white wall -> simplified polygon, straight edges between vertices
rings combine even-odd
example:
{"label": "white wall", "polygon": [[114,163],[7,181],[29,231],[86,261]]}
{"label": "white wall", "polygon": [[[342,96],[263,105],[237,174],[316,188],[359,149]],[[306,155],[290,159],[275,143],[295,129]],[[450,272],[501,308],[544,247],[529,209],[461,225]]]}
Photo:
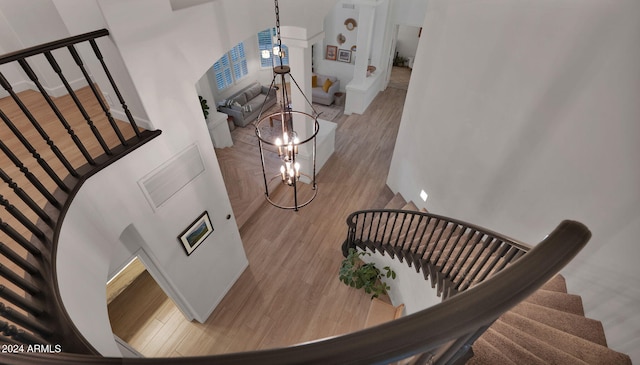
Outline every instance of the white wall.
{"label": "white wall", "polygon": [[413,26],[422,26],[424,22],[426,12],[430,2],[430,0],[391,0],[394,9],[395,19],[394,24],[401,24]]}
{"label": "white wall", "polygon": [[[19,2],[8,0],[0,0],[0,9],[3,31],[0,37],[0,49],[5,52],[15,51],[25,48],[68,37],[70,35],[51,0],[36,0],[25,2]],[[30,57],[27,61],[38,77],[39,82],[50,95],[56,96],[65,95],[66,91],[62,83],[43,55],[38,57]],[[74,89],[86,86],[87,82],[66,49],[52,52],[63,70],[68,81]],[[37,90],[37,88],[21,70],[22,82],[28,84],[30,88]],[[40,28],[47,28],[48,32],[39,32]],[[20,66],[14,66],[16,70]]]}
{"label": "white wall", "polygon": [[[570,289],[592,270],[605,275],[579,287],[588,315],[602,301],[632,304],[627,306],[611,305],[602,319],[609,338],[626,338],[626,342],[610,342],[612,347],[637,354],[638,342],[636,337],[640,299],[635,278],[640,277],[640,268],[634,261],[640,254],[637,242],[640,211],[640,168],[636,158],[640,155],[640,39],[640,3],[626,0],[596,1],[513,2],[500,0],[478,2],[431,1],[416,58],[388,180],[389,187],[417,203],[421,188],[429,193],[428,207],[430,211],[466,220],[534,244],[538,242],[562,220],[567,218],[582,221],[593,231],[593,238],[585,250],[566,271]],[[619,282],[619,287],[605,299],[600,295],[609,291],[611,282]]]}
{"label": "white wall", "polygon": [[372,255],[366,255],[361,257],[364,262],[373,262],[382,273],[387,273],[382,269],[388,265],[396,274],[396,279],[392,279],[384,277],[383,280],[391,288],[388,293],[393,305],[397,306],[401,304],[405,304],[405,310],[404,315],[409,315],[442,302],[442,298],[437,296],[437,290],[431,287],[430,278],[426,281],[422,272],[416,272],[415,267],[409,267],[406,262],[400,262],[397,257],[392,259],[388,254],[383,255],[378,252],[374,253],[366,251]]}
{"label": "white wall", "polygon": [[[328,14],[324,18],[323,27],[325,34],[324,41],[316,44],[314,51],[314,69],[315,73],[337,77],[340,81],[340,90],[344,91],[347,84],[352,80],[353,76],[355,59],[357,52],[352,53],[352,58],[350,63],[342,62],[335,60],[326,60],[326,49],[327,45],[335,46],[339,49],[343,49],[350,50],[357,42],[357,35],[360,28],[357,27],[350,31],[346,27],[344,23],[346,19],[351,18],[358,20],[358,11],[356,5],[353,9],[347,8],[343,8],[343,4],[349,3],[347,1],[339,0]],[[345,35],[345,43],[340,45],[337,40],[338,34]]]}
{"label": "white wall", "polygon": [[401,25],[399,27],[396,46],[396,52],[402,57],[408,58],[409,57],[415,57],[418,45],[419,38],[418,36],[420,29],[420,27]]}

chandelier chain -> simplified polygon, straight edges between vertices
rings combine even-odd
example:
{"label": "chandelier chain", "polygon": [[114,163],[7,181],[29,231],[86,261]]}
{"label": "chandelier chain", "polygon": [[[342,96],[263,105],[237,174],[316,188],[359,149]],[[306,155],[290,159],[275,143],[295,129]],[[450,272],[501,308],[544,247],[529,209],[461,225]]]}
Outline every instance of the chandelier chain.
{"label": "chandelier chain", "polygon": [[279,7],[278,0],[274,0],[275,7],[276,25],[276,29],[277,43],[279,52],[279,56],[281,59],[282,40],[281,42],[280,24],[279,11]]}

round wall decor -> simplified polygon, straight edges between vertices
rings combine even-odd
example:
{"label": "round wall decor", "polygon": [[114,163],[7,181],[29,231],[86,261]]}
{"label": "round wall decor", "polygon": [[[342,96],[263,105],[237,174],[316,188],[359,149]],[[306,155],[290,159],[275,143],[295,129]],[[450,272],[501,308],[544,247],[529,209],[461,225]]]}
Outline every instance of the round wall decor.
{"label": "round wall decor", "polygon": [[337,40],[338,44],[341,45],[345,43],[346,42],[346,38],[341,32],[339,35],[338,33]]}
{"label": "round wall decor", "polygon": [[357,27],[357,23],[355,19],[351,18],[347,18],[349,19],[345,20],[345,25],[348,30],[351,31]]}

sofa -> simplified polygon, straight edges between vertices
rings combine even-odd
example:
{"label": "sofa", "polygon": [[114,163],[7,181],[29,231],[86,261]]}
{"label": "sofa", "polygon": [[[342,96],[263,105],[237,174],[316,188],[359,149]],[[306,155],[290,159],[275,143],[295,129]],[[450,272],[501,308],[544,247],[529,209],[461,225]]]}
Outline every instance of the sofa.
{"label": "sofa", "polygon": [[272,89],[269,93],[269,88],[261,85],[257,82],[254,82],[239,91],[231,95],[225,100],[218,103],[217,111],[232,117],[235,125],[239,127],[244,127],[250,123],[254,122],[257,118],[264,103],[264,108],[263,112],[265,111],[276,103],[276,90]]}
{"label": "sofa", "polygon": [[321,104],[326,105],[331,105],[334,101],[335,97],[334,94],[340,90],[340,80],[337,79],[337,77],[329,76],[318,74],[312,74],[312,102]]}

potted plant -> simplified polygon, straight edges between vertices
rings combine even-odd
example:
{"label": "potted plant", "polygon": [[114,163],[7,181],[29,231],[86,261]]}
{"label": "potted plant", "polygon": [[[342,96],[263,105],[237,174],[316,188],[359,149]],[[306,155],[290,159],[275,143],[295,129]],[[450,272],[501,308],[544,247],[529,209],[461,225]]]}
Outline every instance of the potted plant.
{"label": "potted plant", "polygon": [[396,273],[388,266],[383,267],[384,273],[372,263],[364,263],[360,258],[366,255],[370,256],[371,254],[367,252],[360,252],[351,248],[347,256],[342,262],[339,273],[339,279],[345,284],[358,289],[364,289],[367,294],[372,294],[372,299],[378,297],[382,294],[386,294],[391,287],[382,281],[383,277],[395,279]]}
{"label": "potted plant", "polygon": [[205,99],[201,96],[199,96],[199,98],[201,106],[205,119],[208,117],[209,111],[209,107],[207,104],[207,100]]}
{"label": "potted plant", "polygon": [[393,61],[393,66],[397,66],[404,67],[407,62],[408,62],[408,58],[400,56],[398,52],[397,51]]}

